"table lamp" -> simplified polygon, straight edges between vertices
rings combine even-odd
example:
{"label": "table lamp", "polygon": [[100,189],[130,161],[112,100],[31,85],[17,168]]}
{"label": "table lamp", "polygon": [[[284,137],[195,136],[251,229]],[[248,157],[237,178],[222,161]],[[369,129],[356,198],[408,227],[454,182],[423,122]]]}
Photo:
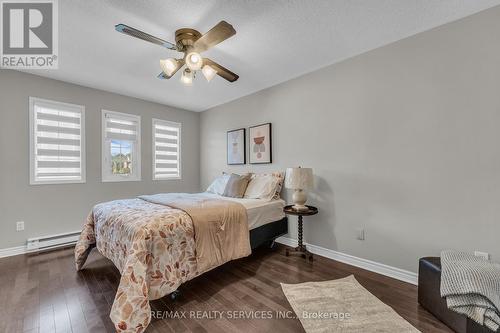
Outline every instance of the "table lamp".
{"label": "table lamp", "polygon": [[312,168],[294,167],[296,168],[287,168],[286,172],[285,183],[285,187],[294,190],[292,199],[294,204],[293,208],[297,210],[305,210],[309,209],[305,205],[307,200],[307,196],[305,190],[311,189],[313,186],[313,177]]}

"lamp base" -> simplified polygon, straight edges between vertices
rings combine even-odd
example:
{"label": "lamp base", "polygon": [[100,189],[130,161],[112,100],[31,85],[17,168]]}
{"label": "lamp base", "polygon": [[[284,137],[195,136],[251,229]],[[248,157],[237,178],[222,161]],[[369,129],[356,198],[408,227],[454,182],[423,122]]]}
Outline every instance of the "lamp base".
{"label": "lamp base", "polygon": [[300,211],[307,210],[307,206],[305,206],[305,202],[307,201],[307,196],[305,192],[301,189],[295,189],[292,198],[294,204],[293,207],[296,210]]}

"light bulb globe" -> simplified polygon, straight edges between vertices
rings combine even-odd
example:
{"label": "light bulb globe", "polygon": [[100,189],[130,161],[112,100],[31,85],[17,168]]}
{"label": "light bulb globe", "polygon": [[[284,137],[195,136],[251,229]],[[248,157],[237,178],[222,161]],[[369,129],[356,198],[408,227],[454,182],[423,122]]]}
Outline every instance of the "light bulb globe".
{"label": "light bulb globe", "polygon": [[202,68],[203,62],[202,58],[200,54],[196,52],[190,52],[186,57],[186,64],[189,69],[194,70],[198,70]]}
{"label": "light bulb globe", "polygon": [[169,59],[160,60],[160,66],[163,72],[168,76],[172,76],[177,68],[178,62],[176,59],[172,58],[167,58]]}
{"label": "light bulb globe", "polygon": [[192,86],[193,82],[194,74],[195,73],[188,68],[184,70],[182,75],[181,78],[181,82],[186,86]]}
{"label": "light bulb globe", "polygon": [[209,82],[214,78],[217,73],[215,69],[212,69],[214,68],[208,65],[204,65],[202,69],[202,72],[208,82]]}

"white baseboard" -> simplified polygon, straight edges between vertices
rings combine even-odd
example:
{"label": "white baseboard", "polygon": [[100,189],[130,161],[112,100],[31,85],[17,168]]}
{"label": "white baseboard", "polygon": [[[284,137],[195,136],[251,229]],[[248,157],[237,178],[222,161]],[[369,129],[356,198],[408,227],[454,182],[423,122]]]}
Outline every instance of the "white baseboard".
{"label": "white baseboard", "polygon": [[0,249],[0,258],[8,257],[17,255],[24,254],[27,252],[26,246],[19,246],[15,247],[7,248],[4,249]]}
{"label": "white baseboard", "polygon": [[[306,244],[310,252],[334,260],[364,269],[406,282],[416,285],[418,284],[418,277],[416,273],[390,266],[384,264],[343,253],[311,244]],[[0,249],[0,258],[8,257],[28,253],[27,246],[18,246],[16,247]],[[293,247],[297,247],[297,240],[286,237],[280,237],[275,240],[279,243]]]}
{"label": "white baseboard", "polygon": [[[416,273],[369,260],[357,257],[351,255],[325,248],[311,244],[306,244],[308,249],[312,253],[334,260],[354,266],[383,275],[416,285],[418,284],[418,276]],[[295,247],[297,246],[297,240],[286,237],[280,237],[276,239],[277,242],[288,246]]]}

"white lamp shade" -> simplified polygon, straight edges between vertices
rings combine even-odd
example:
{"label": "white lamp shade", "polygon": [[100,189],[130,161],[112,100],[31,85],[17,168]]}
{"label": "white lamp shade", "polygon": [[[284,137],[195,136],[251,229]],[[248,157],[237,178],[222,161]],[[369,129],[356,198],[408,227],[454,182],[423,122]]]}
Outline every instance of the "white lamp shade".
{"label": "white lamp shade", "polygon": [[203,74],[209,83],[213,78],[214,78],[217,72],[211,66],[207,65],[205,65],[204,67],[203,65],[202,72]]}
{"label": "white lamp shade", "polygon": [[187,69],[185,69],[181,77],[181,81],[184,85],[189,86],[191,86],[193,82],[194,75],[193,72]]}
{"label": "white lamp shade", "polygon": [[178,65],[178,61],[176,59],[172,58],[167,58],[169,59],[160,60],[160,65],[162,69],[163,72],[168,76],[172,76]]}
{"label": "white lamp shade", "polygon": [[291,189],[300,189],[305,190],[313,188],[313,175],[312,168],[303,168],[299,167],[297,168],[287,168],[286,172],[285,183],[285,187]]}

